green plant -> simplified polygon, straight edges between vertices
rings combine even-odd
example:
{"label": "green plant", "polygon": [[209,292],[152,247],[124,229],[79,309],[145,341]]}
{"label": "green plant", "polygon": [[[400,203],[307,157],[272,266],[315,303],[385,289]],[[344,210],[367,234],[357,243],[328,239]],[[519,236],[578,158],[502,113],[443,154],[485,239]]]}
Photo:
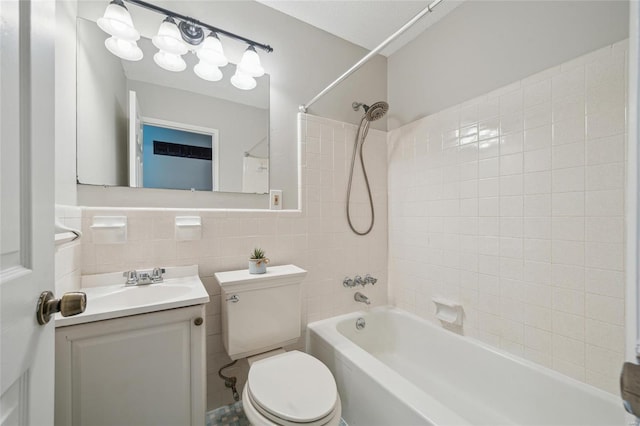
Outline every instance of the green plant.
{"label": "green plant", "polygon": [[265,251],[260,248],[254,248],[253,252],[251,254],[250,259],[264,259],[265,257]]}

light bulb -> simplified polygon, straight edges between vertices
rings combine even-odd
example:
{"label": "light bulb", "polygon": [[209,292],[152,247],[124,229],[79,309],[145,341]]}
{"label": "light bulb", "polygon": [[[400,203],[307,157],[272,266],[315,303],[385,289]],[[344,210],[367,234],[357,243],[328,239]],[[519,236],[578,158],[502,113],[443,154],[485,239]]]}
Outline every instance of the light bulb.
{"label": "light bulb", "polygon": [[180,31],[174,19],[168,16],[160,25],[157,35],[152,38],[153,44],[159,49],[175,55],[182,55],[186,53],[188,49],[182,38]]}
{"label": "light bulb", "polygon": [[174,72],[180,72],[186,70],[186,64],[182,57],[179,55],[174,54],[161,50],[154,55],[154,60],[158,66],[166,70]]}
{"label": "light bulb", "polygon": [[105,45],[108,50],[113,54],[125,60],[134,61],[138,61],[143,58],[143,54],[142,50],[138,47],[135,41],[124,40],[114,36],[113,36],[105,40]]}
{"label": "light bulb", "polygon": [[255,88],[257,84],[256,80],[251,76],[242,71],[238,66],[236,72],[231,78],[230,80],[233,86],[239,89],[244,90],[251,90]]}
{"label": "light bulb", "polygon": [[258,77],[263,76],[265,72],[263,67],[261,66],[260,59],[256,51],[254,46],[250,45],[246,50],[243,55],[241,60],[237,67],[242,70],[243,73],[247,74],[252,77]]}
{"label": "light bulb", "polygon": [[122,40],[135,41],[139,39],[140,35],[133,25],[131,17],[127,9],[122,2],[122,0],[113,0],[107,7],[103,16],[97,20],[98,26],[105,32]]}
{"label": "light bulb", "polygon": [[196,75],[204,80],[210,81],[214,82],[222,79],[223,75],[220,69],[216,66],[200,59],[199,63],[194,66],[194,71]]}
{"label": "light bulb", "polygon": [[202,43],[197,51],[197,55],[199,59],[216,66],[220,67],[228,65],[228,60],[224,54],[221,43],[216,33],[211,32]]}

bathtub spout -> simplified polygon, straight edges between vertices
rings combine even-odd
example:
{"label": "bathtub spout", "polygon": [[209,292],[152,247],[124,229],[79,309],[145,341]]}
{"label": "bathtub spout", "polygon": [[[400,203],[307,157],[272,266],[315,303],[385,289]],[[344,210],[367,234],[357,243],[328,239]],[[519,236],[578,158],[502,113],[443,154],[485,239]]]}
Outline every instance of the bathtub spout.
{"label": "bathtub spout", "polygon": [[354,296],[354,299],[355,301],[364,303],[368,305],[371,303],[367,296],[366,296],[359,292],[356,292]]}

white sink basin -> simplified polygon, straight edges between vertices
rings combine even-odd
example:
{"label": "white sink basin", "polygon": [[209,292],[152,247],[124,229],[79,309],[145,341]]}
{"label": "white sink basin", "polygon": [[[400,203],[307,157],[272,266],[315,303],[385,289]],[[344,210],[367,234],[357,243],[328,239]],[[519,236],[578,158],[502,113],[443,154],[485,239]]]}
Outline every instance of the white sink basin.
{"label": "white sink basin", "polygon": [[121,273],[102,274],[83,277],[83,287],[79,290],[87,294],[87,308],[83,314],[66,318],[56,313],[55,320],[56,327],[78,324],[152,312],[206,303],[209,301],[209,297],[197,274],[197,266],[168,268],[163,282],[145,285],[125,286]]}
{"label": "white sink basin", "polygon": [[123,287],[119,286],[115,287],[108,287],[106,293],[102,294],[93,294],[91,300],[91,304],[101,304],[110,305],[116,307],[128,307],[132,306],[162,303],[167,300],[182,296],[190,292],[189,287],[162,283],[157,284]]}

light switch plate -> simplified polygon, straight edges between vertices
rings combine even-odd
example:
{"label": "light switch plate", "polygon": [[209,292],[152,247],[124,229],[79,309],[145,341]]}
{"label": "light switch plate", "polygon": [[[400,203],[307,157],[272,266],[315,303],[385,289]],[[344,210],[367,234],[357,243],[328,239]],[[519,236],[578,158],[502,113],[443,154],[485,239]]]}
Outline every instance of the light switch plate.
{"label": "light switch plate", "polygon": [[281,210],[282,208],[282,190],[270,190],[270,209],[275,210]]}

